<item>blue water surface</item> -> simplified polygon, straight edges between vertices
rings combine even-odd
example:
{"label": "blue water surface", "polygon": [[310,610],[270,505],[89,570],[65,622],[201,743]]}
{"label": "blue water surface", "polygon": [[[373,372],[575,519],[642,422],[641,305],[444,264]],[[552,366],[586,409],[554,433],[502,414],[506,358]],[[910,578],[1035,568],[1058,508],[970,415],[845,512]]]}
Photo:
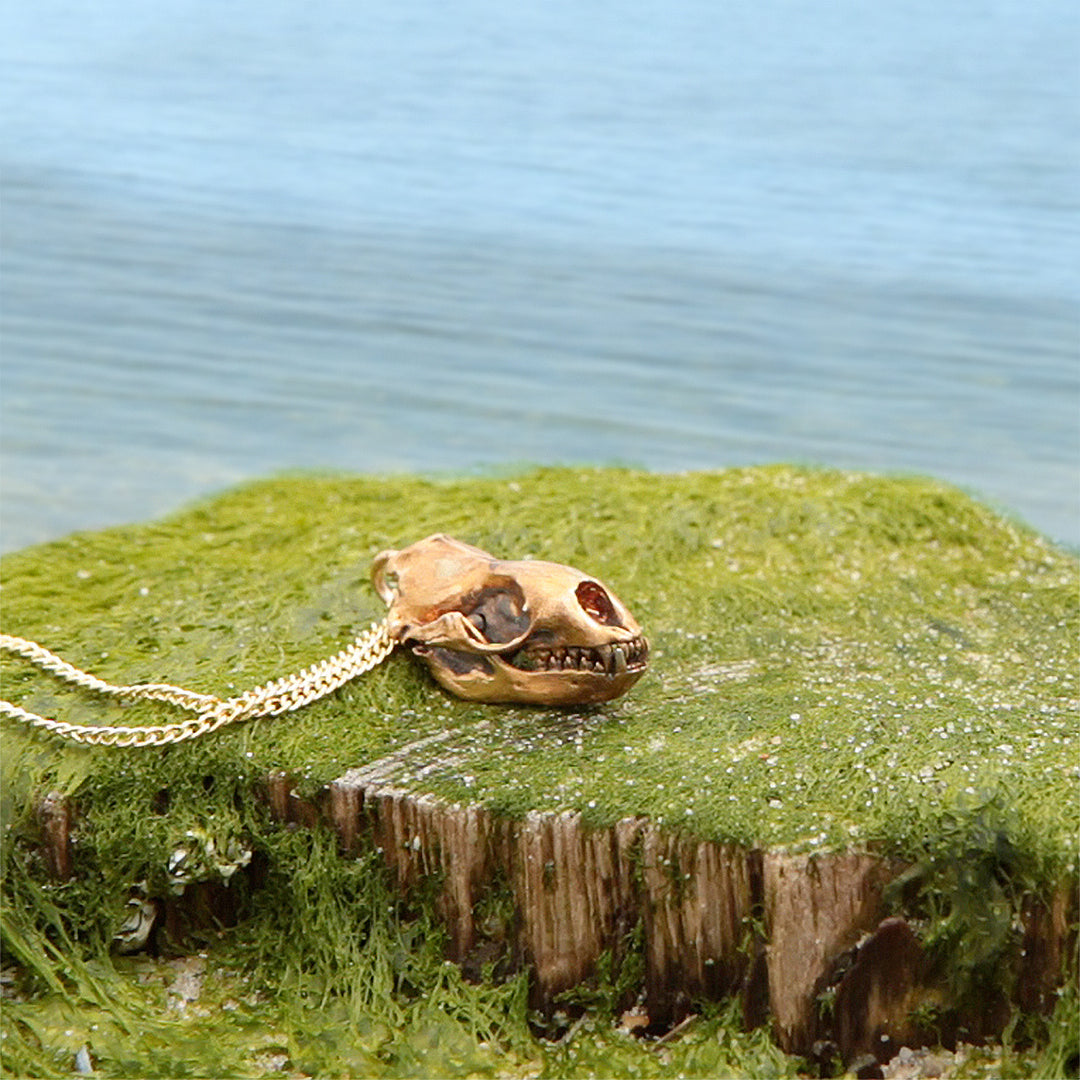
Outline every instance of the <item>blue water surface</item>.
{"label": "blue water surface", "polygon": [[786,460],[881,471],[926,472],[954,481],[1072,546],[1080,543],[1080,7],[1069,0],[797,4],[794,0],[497,3],[231,2],[39,1],[0,9],[0,541],[6,550],[82,528],[153,516],[232,482],[285,469],[470,471],[523,462],[623,462],[665,471]]}

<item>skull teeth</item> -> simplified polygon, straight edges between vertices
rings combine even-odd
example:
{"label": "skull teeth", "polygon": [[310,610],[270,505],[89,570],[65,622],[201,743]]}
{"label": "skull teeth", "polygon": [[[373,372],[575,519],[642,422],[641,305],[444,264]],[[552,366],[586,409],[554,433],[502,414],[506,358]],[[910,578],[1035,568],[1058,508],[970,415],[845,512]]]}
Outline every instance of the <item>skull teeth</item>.
{"label": "skull teeth", "polygon": [[523,650],[512,660],[513,664],[523,670],[572,671],[584,671],[612,675],[623,675],[631,668],[643,667],[648,657],[648,648],[644,638],[637,638],[628,642],[592,647],[567,646],[552,648],[531,648]]}

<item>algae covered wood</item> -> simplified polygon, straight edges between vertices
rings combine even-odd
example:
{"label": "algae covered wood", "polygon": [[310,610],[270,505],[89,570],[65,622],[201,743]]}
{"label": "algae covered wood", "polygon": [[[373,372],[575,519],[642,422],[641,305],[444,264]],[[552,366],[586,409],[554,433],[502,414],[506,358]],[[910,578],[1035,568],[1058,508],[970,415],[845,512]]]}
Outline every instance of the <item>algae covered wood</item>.
{"label": "algae covered wood", "polygon": [[[312,803],[298,796],[281,774],[270,785],[270,802],[283,820],[310,825],[321,817],[338,832],[345,855],[357,848],[363,835],[376,844],[399,887],[410,893],[426,882],[437,882],[435,904],[449,931],[448,956],[471,970],[478,956],[491,955],[489,934],[474,916],[497,881],[509,892],[510,925],[498,924],[497,940],[532,972],[532,1004],[547,1011],[573,988],[594,978],[603,957],[624,951],[632,928],[642,929],[639,1001],[650,1024],[668,1027],[685,1018],[695,1003],[738,995],[747,1024],[770,1019],[780,1047],[803,1054],[834,1039],[843,1062],[869,1053],[886,1062],[903,1045],[999,1035],[1014,1004],[1044,1012],[1064,979],[1076,943],[1076,883],[1066,872],[1048,905],[1023,879],[1012,883],[1019,904],[1012,913],[1024,932],[992,958],[1005,978],[972,985],[968,994],[949,993],[942,974],[904,917],[887,917],[886,893],[909,869],[897,860],[857,851],[802,855],[706,841],[632,817],[605,828],[587,827],[578,812],[528,813],[521,821],[393,786],[393,778],[408,762],[401,750],[382,764],[351,772],[327,786]],[[979,897],[967,931],[985,938],[988,914]],[[912,1019],[922,1011],[934,1017],[933,1026]]]}
{"label": "algae covered wood", "polygon": [[[795,1047],[812,1035],[829,964],[897,905],[928,918],[937,886],[939,925],[962,939],[974,865],[1008,888],[983,890],[993,904],[1050,896],[1076,877],[1076,558],[951,488],[929,480],[773,467],[663,477],[626,470],[539,470],[513,477],[461,480],[305,478],[261,482],[155,524],[77,536],[3,559],[4,626],[113,681],[166,680],[210,693],[232,692],[323,658],[381,611],[366,575],[373,554],[440,530],[498,554],[575,564],[611,583],[642,625],[653,646],[650,671],[627,698],[578,712],[485,706],[452,700],[404,655],[296,715],[253,723],[168,752],[72,750],[4,726],[5,819],[18,825],[47,791],[72,798],[75,875],[90,868],[111,887],[101,910],[122,908],[131,882],[166,891],[168,862],[187,833],[247,843],[272,865],[276,840],[259,815],[269,776],[287,777],[287,801],[278,790],[277,818],[334,821],[345,845],[378,844],[403,882],[446,876],[435,901],[450,928],[452,950],[469,953],[489,883],[515,898],[503,938],[530,965],[548,1001],[592,973],[597,951],[635,948],[643,958],[643,984],[658,1013],[684,1011],[695,996],[742,991],[768,1001],[780,1036]],[[5,692],[34,710],[88,723],[160,722],[162,710],[75,694],[20,665],[4,661]],[[1053,962],[1067,956],[1072,908],[1056,919],[1033,914],[1029,923],[1055,927],[1044,949]],[[926,869],[904,881],[904,896],[886,897],[882,866]],[[393,763],[380,780],[356,774],[376,762]],[[820,955],[792,955],[805,930]]]}

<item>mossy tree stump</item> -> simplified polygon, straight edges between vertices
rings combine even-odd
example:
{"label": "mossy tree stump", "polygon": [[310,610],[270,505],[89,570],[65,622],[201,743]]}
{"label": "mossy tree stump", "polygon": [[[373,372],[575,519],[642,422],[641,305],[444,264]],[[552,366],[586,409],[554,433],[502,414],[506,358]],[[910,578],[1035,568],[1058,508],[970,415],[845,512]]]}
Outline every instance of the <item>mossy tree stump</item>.
{"label": "mossy tree stump", "polygon": [[[116,891],[99,899],[118,918],[133,881],[166,894],[166,867],[182,835],[215,836],[217,851],[245,843],[272,861],[273,838],[255,818],[337,830],[344,856],[375,844],[401,887],[436,906],[448,928],[448,952],[469,971],[497,958],[532,969],[534,1003],[546,1009],[596,978],[598,964],[640,964],[639,988],[652,1024],[675,1023],[701,999],[741,993],[748,1022],[770,1018],[782,1047],[802,1053],[831,1040],[845,1059],[926,1038],[985,1037],[1000,1029],[1012,1006],[1045,1010],[1076,954],[1076,559],[952,489],[933,482],[777,467],[667,477],[622,470],[541,470],[509,478],[448,481],[301,478],[256,484],[160,523],[74,537],[4,559],[4,629],[42,642],[79,665],[114,681],[162,680],[224,695],[328,656],[380,611],[365,577],[372,554],[441,530],[501,555],[571,562],[611,582],[652,640],[651,672],[625,699],[578,713],[472,705],[448,698],[404,655],[299,714],[251,723],[169,751],[69,749],[4,724],[5,818],[44,843],[43,875],[96,874]],[[32,709],[85,723],[162,722],[162,709],[75,694],[19,664],[4,661],[5,691]]]}

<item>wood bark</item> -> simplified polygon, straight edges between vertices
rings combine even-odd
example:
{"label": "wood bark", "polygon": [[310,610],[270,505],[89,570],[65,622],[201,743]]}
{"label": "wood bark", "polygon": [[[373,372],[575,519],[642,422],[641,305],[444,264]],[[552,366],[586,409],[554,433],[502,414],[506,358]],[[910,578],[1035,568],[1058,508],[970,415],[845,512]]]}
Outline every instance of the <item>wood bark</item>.
{"label": "wood bark", "polygon": [[820,1034],[814,1005],[833,960],[856,943],[860,936],[872,930],[882,918],[882,889],[897,870],[874,855],[855,853],[813,856],[765,852],[764,861],[765,916],[770,1004],[780,1043],[786,1047],[808,1048]]}
{"label": "wood bark", "polygon": [[[551,1010],[559,994],[592,977],[605,950],[618,955],[627,934],[640,922],[643,933],[645,1006],[652,1024],[671,1025],[688,1014],[694,1000],[742,993],[750,1020],[770,1016],[781,1047],[806,1055],[819,1040],[837,1040],[845,1061],[922,1037],[908,1014],[918,1005],[943,1001],[914,934],[903,919],[885,918],[883,890],[906,867],[873,854],[850,852],[808,857],[715,843],[661,828],[644,817],[627,818],[601,830],[588,827],[577,812],[530,813],[520,820],[505,819],[480,806],[455,804],[401,790],[366,769],[345,775],[326,789],[322,811],[350,851],[366,836],[374,841],[403,889],[435,874],[439,882],[438,905],[449,930],[451,958],[465,964],[482,937],[473,913],[494,880],[506,884],[514,909],[512,948],[533,974],[532,1005]],[[1062,885],[1047,902],[1032,895],[1025,902],[1016,1001],[1025,1008],[1048,1010],[1076,950],[1076,886]],[[984,1018],[971,1018],[979,1035],[992,1036]],[[835,990],[833,1013],[821,1008],[821,997]],[[840,980],[835,972],[845,959],[855,967]]]}

